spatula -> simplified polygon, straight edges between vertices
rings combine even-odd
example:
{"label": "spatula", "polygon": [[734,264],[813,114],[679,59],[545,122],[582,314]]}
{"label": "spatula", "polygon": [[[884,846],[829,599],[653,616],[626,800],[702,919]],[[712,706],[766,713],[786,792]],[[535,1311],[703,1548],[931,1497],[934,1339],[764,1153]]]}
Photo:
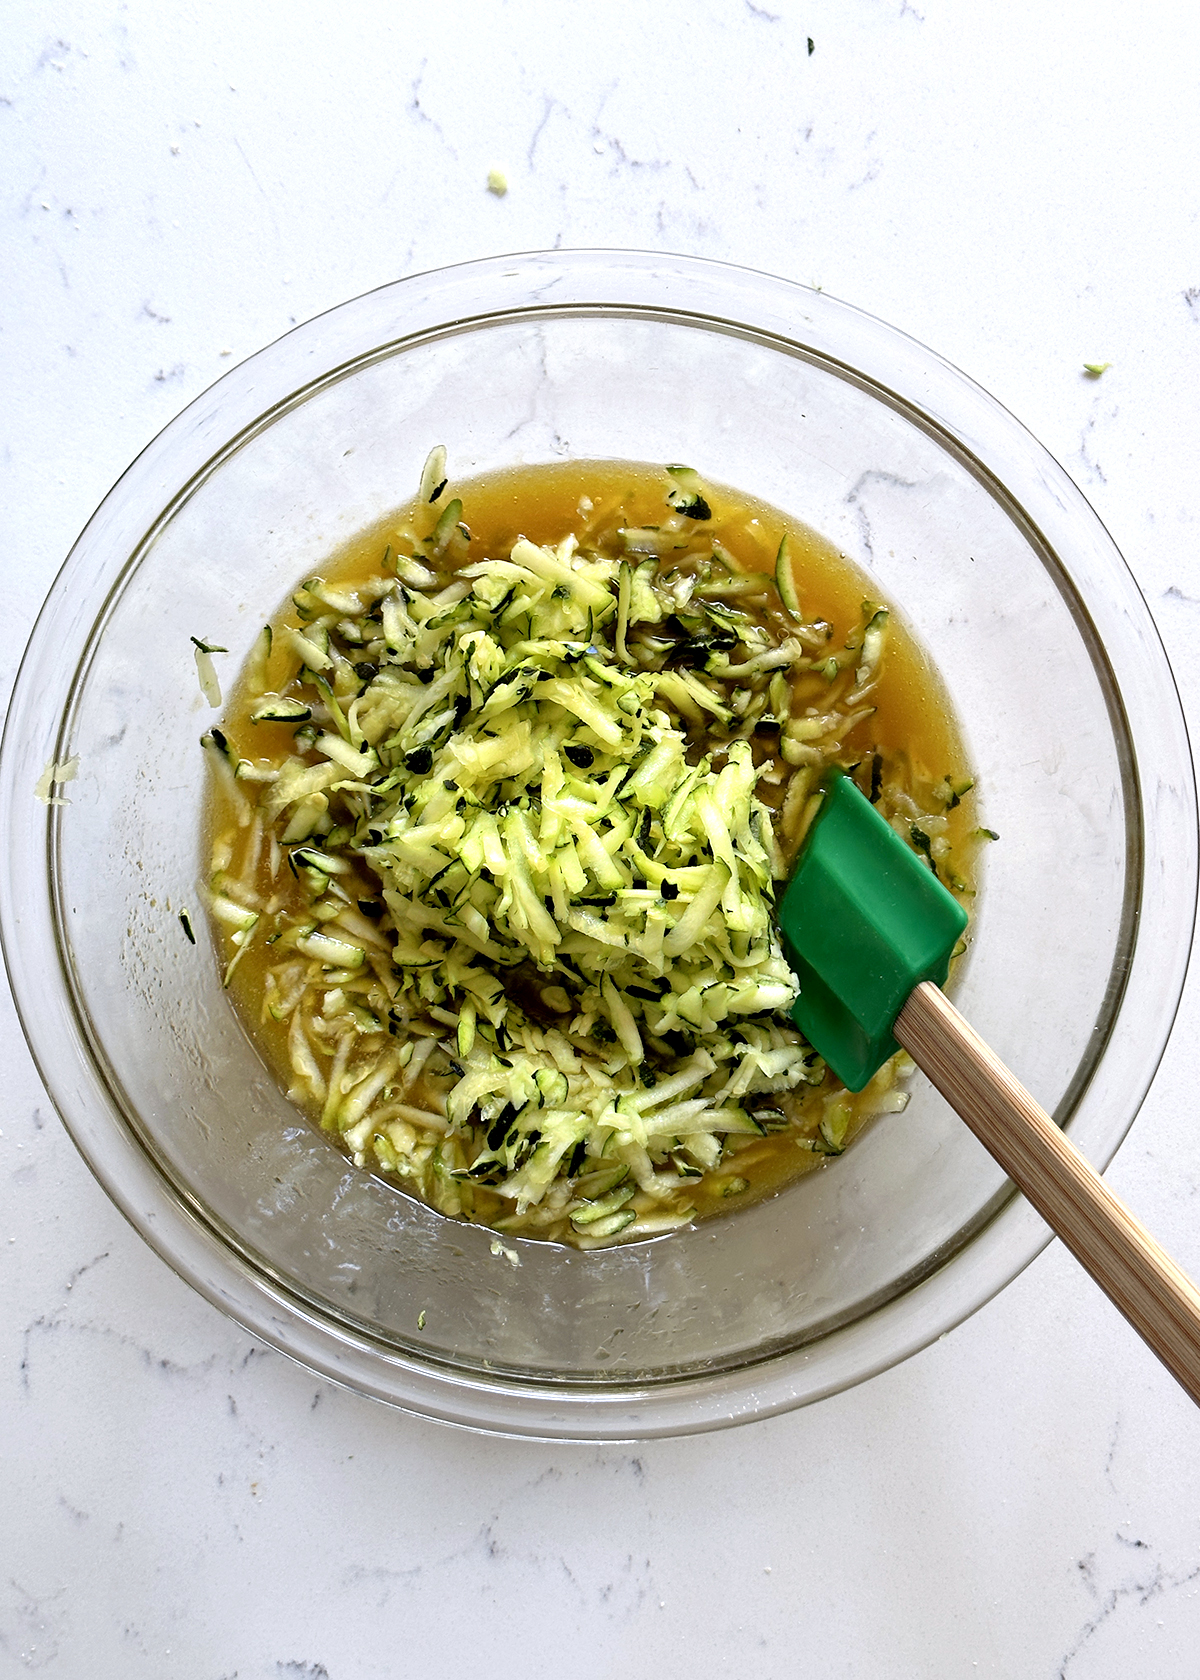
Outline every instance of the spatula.
{"label": "spatula", "polygon": [[968,919],[954,898],[845,775],[835,771],[827,778],[823,800],[777,910],[784,946],[802,987],[792,1015],[801,1030],[849,1090],[859,1090],[890,1055],[902,1046],[1190,1395],[1200,1404],[1200,1291],[1116,1197],[1074,1145],[973,1030],[939,989]]}

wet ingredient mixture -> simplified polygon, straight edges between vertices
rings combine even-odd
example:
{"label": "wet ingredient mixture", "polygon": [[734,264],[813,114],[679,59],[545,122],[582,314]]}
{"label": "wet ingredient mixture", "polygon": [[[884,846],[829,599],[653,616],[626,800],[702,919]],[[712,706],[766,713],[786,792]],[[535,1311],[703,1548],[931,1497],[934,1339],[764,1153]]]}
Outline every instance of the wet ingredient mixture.
{"label": "wet ingredient mixture", "polygon": [[773,927],[773,899],[819,802],[821,771],[837,762],[968,907],[975,828],[964,754],[938,681],[921,650],[850,564],[810,530],[687,469],[602,461],[536,466],[451,487],[435,449],[414,502],[330,560],[259,639],[223,726],[204,737],[214,771],[208,899],[234,1004],[291,1097],[357,1161],[448,1215],[585,1248],[652,1235],[756,1199],[841,1151],[870,1116],[904,1106],[899,1058],[854,1097],[840,1086],[789,1020],[797,988]]}

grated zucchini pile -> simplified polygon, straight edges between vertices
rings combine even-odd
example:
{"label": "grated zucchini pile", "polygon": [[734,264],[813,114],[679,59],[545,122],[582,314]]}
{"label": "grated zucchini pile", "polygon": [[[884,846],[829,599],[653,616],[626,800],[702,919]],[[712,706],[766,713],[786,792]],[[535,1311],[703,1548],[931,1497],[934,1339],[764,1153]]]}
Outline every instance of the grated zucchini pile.
{"label": "grated zucchini pile", "polygon": [[[241,695],[250,725],[288,726],[286,751],[244,756],[219,729],[205,737],[232,821],[217,836],[207,903],[231,944],[226,983],[251,949],[265,946],[262,1015],[286,1026],[293,1098],[314,1110],[360,1164],[383,1170],[445,1213],[585,1246],[667,1231],[694,1216],[697,1191],[743,1194],[737,1143],[790,1128],[803,1149],[839,1153],[851,1117],[843,1093],[788,1018],[797,989],[773,926],[773,892],[815,807],[814,780],[870,714],[887,634],[887,609],[867,601],[858,628],[835,650],[830,626],[801,617],[783,544],[778,575],[746,572],[702,530],[711,512],[695,473],[669,468],[661,522],[592,539],[586,525],[551,548],[520,538],[507,554],[474,559],[460,500],[446,497],[443,452],[433,452],[421,485],[430,528],[384,556],[379,576],[349,588],[310,578],[294,598],[295,621],[261,638]],[[859,779],[911,841],[916,827],[934,868],[940,815],[970,784],[953,783],[918,807],[880,758],[860,761]],[[821,707],[794,705],[793,678],[816,671],[828,687]],[[877,1108],[902,1106],[889,1068],[868,1097]],[[822,1087],[819,1111],[800,1097]]]}

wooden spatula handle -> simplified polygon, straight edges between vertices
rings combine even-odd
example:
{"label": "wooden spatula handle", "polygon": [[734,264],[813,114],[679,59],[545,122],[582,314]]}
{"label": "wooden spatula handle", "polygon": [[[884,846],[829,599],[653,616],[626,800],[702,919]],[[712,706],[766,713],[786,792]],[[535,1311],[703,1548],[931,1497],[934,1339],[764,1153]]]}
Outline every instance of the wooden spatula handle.
{"label": "wooden spatula handle", "polygon": [[893,1029],[900,1043],[1190,1395],[1200,1405],[1200,1292],[1105,1184],[1096,1171],[936,987],[926,981],[913,990]]}

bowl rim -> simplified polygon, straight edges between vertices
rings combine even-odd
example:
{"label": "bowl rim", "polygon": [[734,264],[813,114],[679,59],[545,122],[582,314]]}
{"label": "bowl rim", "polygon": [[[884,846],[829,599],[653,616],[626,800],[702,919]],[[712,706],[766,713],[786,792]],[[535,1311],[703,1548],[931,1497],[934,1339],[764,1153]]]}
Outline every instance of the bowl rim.
{"label": "bowl rim", "polygon": [[[630,313],[744,331],[760,342],[773,338],[839,367],[966,454],[1009,512],[1026,520],[1054,559],[1109,671],[1134,758],[1127,780],[1139,802],[1143,852],[1129,962],[1117,981],[1101,1056],[1122,1075],[1128,1111],[1091,1154],[1101,1171],[1121,1144],[1157,1071],[1182,993],[1194,928],[1197,886],[1196,789],[1186,723],[1166,655],[1145,600],[1107,531],[1067,473],[995,398],[915,339],[824,292],[736,265],[654,252],[582,250],[503,255],[414,274],[348,300],[296,327],[229,371],[164,427],[121,475],[73,546],[41,609],[18,672],[0,749],[0,805],[11,840],[0,873],[0,938],[22,1029],[48,1093],[94,1176],[135,1228],[177,1274],[253,1334],[336,1382],[427,1417],[507,1435],[570,1440],[635,1440],[726,1427],[816,1400],[875,1374],[948,1332],[1012,1280],[1049,1243],[1051,1232],[1010,1185],[971,1236],[914,1287],[801,1348],[747,1366],[652,1384],[568,1385],[475,1374],[405,1357],[327,1318],[230,1249],[130,1134],[65,990],[63,936],[53,901],[53,850],[60,812],[28,798],[43,763],[65,758],[73,695],[92,635],[154,531],[231,450],[328,381],[431,335],[547,313]],[[48,706],[40,673],[73,637],[83,649],[59,704]],[[987,464],[1000,443],[1021,463],[1016,485]],[[319,372],[297,386],[295,371],[320,343]],[[37,965],[50,948],[57,954],[60,995]],[[1121,685],[1107,628],[1120,663],[1143,678],[1131,693]],[[182,484],[165,466],[182,451],[193,468]],[[1144,1017],[1136,1034],[1121,1022],[1131,1001]],[[1073,571],[1063,562],[1061,533],[1070,534]],[[853,361],[829,354],[828,344],[849,345]],[[62,1056],[64,1031],[75,1054]]]}

